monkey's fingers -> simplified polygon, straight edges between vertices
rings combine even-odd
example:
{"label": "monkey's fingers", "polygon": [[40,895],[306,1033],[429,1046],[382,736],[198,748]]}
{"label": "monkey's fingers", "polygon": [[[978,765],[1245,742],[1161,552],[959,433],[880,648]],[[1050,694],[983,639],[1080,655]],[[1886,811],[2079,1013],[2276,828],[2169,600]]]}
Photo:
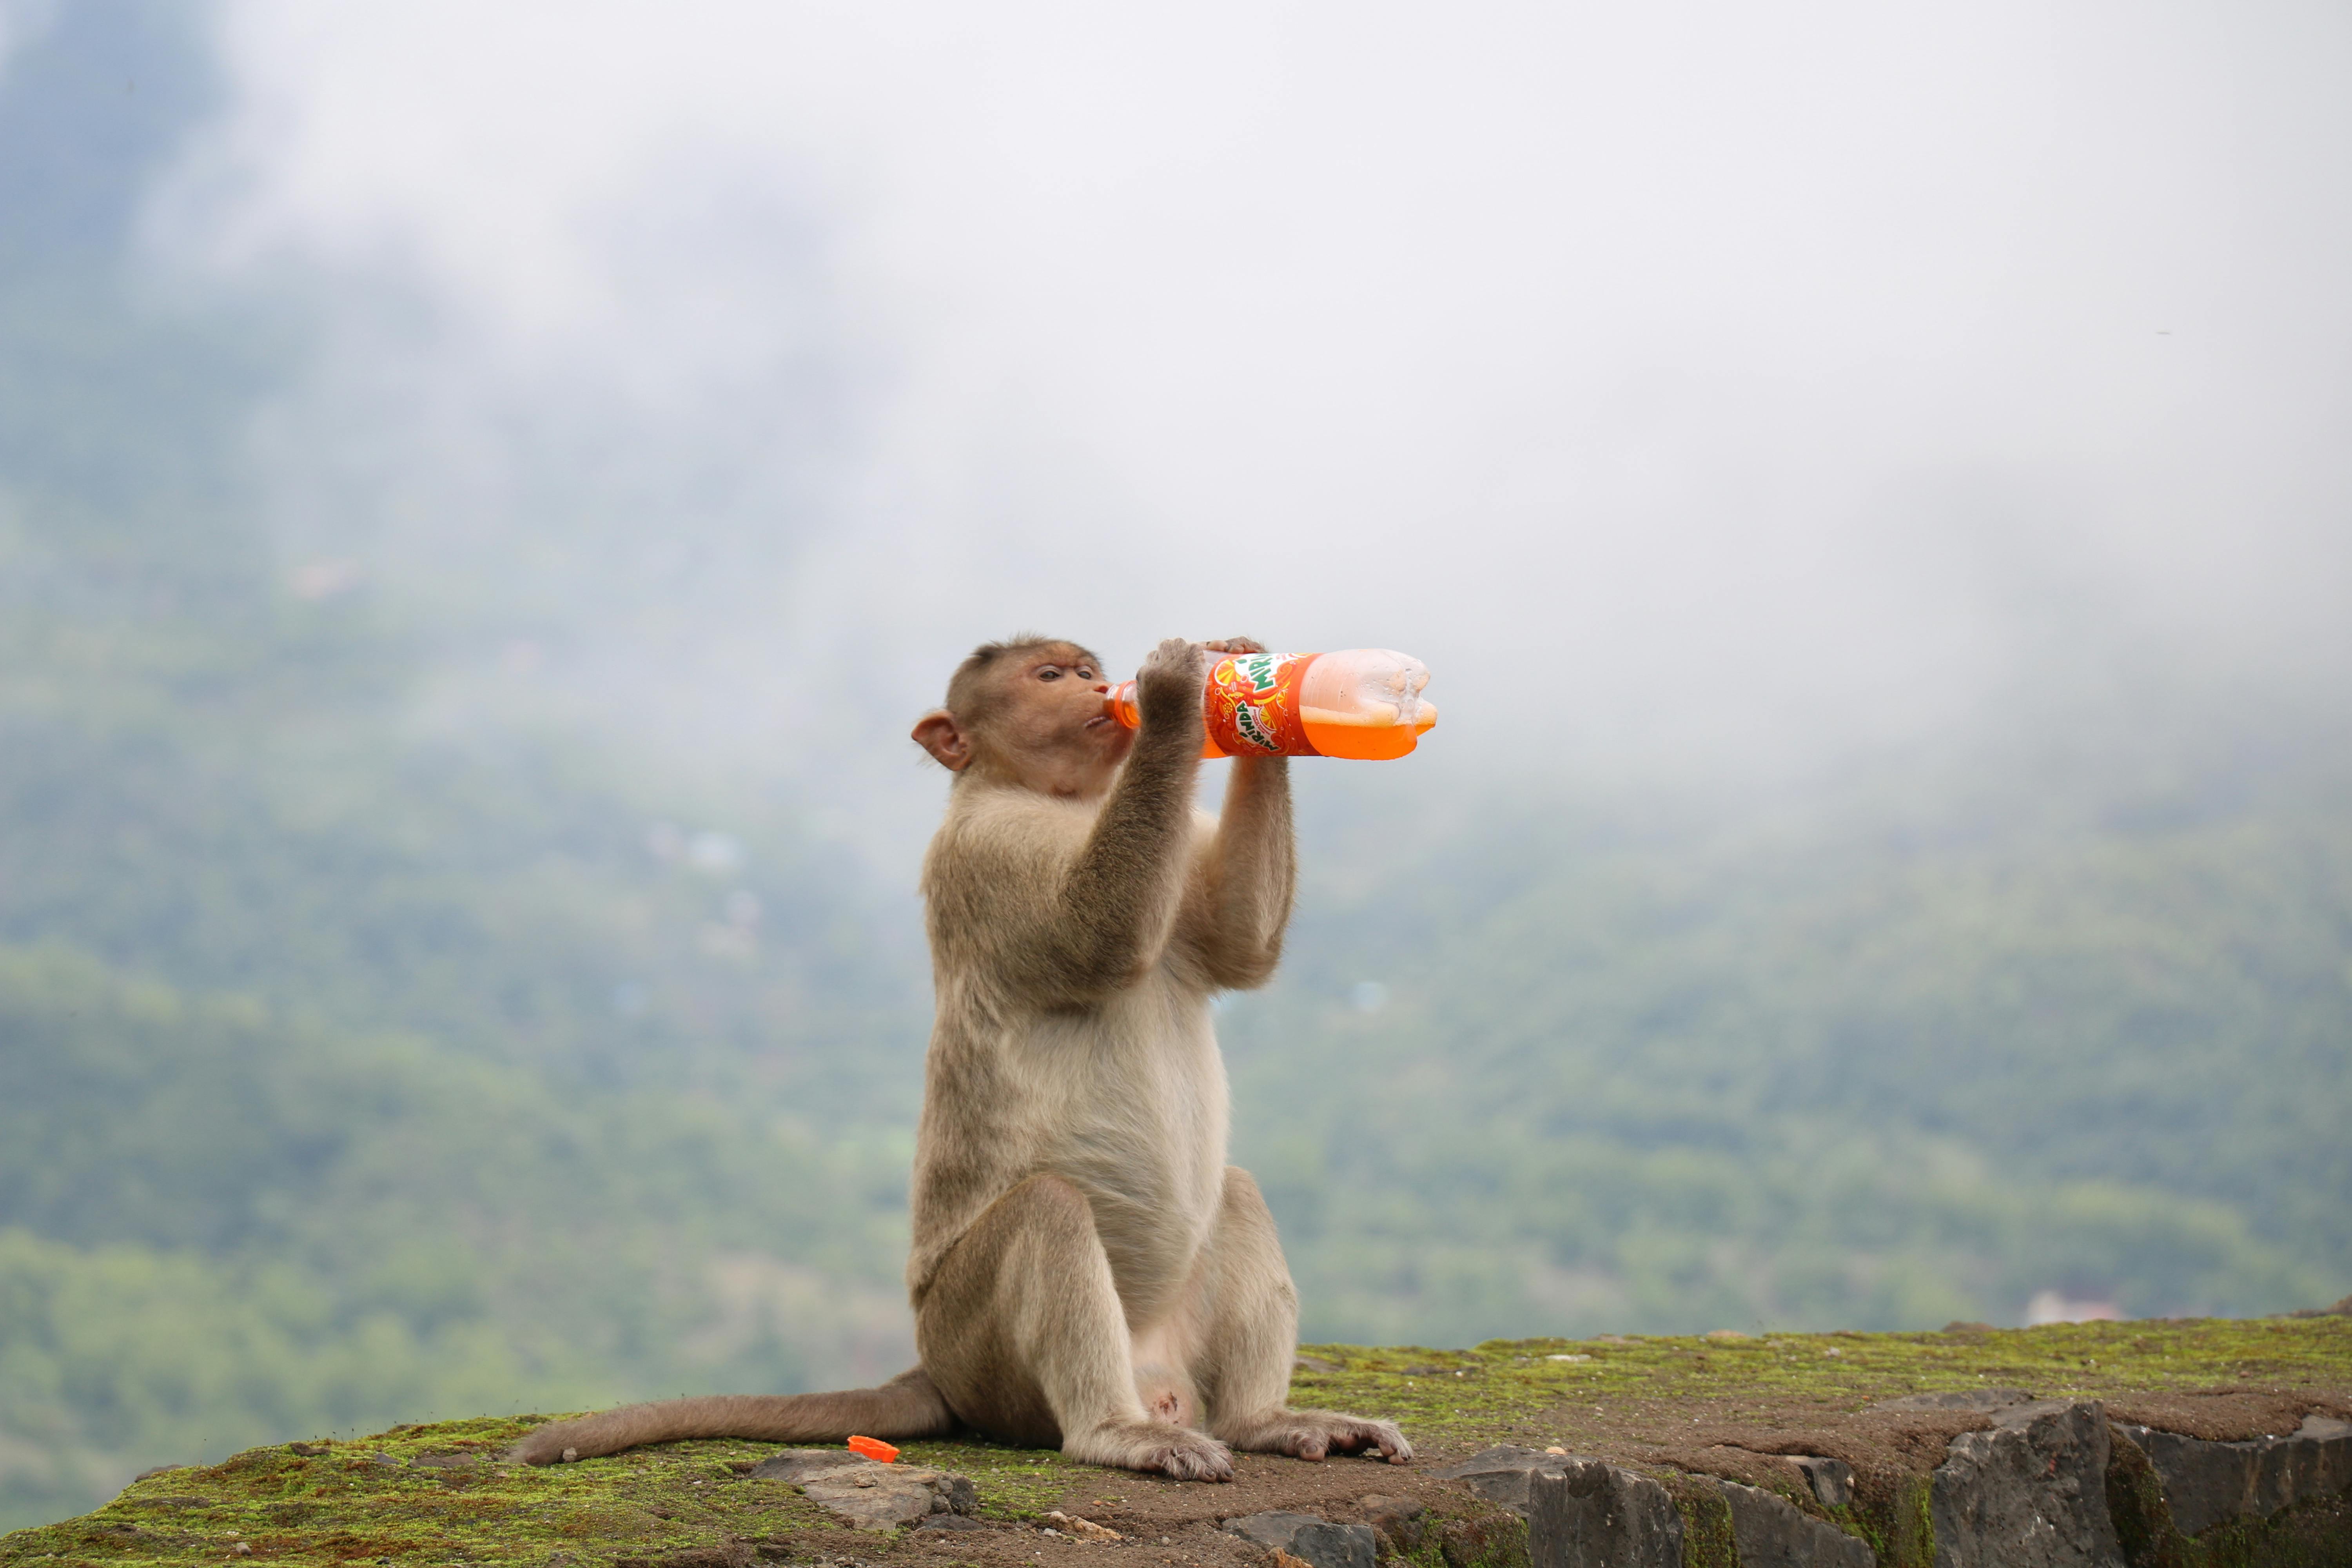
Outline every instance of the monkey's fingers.
{"label": "monkey's fingers", "polygon": [[1159,1470],[1179,1480],[1196,1480],[1214,1482],[1233,1482],[1234,1473],[1230,1455],[1221,1448],[1186,1445],[1171,1447],[1155,1455],[1146,1468]]}
{"label": "monkey's fingers", "polygon": [[1229,1481],[1234,1479],[1231,1453],[1224,1444],[1204,1433],[1160,1422],[1113,1420],[1065,1439],[1064,1455],[1085,1463],[1164,1474],[1180,1480]]}
{"label": "monkey's fingers", "polygon": [[1267,651],[1265,645],[1249,637],[1232,637],[1207,642],[1202,646],[1209,651],[1224,654],[1261,654]]}
{"label": "monkey's fingers", "polygon": [[1140,664],[1137,680],[1139,700],[1149,730],[1156,718],[1161,722],[1189,723],[1201,709],[1207,658],[1202,646],[1180,637],[1163,640]]}

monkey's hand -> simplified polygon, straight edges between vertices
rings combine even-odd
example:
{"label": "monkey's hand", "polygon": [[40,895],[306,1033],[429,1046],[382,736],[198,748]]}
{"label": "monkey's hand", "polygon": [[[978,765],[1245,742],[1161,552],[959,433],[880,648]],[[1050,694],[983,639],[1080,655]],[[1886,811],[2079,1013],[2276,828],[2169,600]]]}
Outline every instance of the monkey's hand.
{"label": "monkey's hand", "polygon": [[1202,694],[1206,677],[1204,653],[1201,646],[1182,638],[1171,638],[1162,641],[1142,663],[1138,675],[1138,697],[1144,733],[1188,729],[1197,732],[1202,723]]}
{"label": "monkey's hand", "polygon": [[1209,652],[1223,654],[1261,654],[1268,651],[1265,646],[1253,638],[1242,637],[1230,637],[1204,643],[1202,647]]}
{"label": "monkey's hand", "polygon": [[1086,1433],[1066,1437],[1062,1452],[1073,1458],[1095,1465],[1164,1474],[1179,1480],[1228,1482],[1235,1479],[1230,1451],[1224,1443],[1196,1430],[1150,1420],[1107,1422]]}

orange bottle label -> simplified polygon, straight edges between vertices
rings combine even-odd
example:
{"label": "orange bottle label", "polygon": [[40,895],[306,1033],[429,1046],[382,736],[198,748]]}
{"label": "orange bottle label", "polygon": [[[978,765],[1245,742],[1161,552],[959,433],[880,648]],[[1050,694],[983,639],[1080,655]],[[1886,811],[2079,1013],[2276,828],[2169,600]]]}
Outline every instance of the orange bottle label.
{"label": "orange bottle label", "polygon": [[1265,654],[1225,655],[1212,667],[1205,694],[1204,716],[1209,742],[1226,755],[1320,755],[1305,732],[1298,693],[1306,670],[1318,655]]}
{"label": "orange bottle label", "polygon": [[870,1459],[883,1463],[893,1463],[900,1451],[894,1446],[873,1437],[854,1434],[847,1438],[846,1446],[852,1450]]}

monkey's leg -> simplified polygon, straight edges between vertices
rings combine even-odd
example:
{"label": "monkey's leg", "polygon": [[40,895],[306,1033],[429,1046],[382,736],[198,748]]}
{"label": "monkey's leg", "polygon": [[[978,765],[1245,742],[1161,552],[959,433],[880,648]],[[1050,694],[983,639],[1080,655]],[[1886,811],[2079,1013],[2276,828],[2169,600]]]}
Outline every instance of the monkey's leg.
{"label": "monkey's leg", "polygon": [[1076,1187],[1058,1177],[1039,1174],[1011,1189],[979,1217],[942,1262],[916,1312],[918,1346],[923,1365],[958,1417],[1000,1441],[1055,1447],[1081,1462],[1168,1474],[1181,1479],[1230,1480],[1234,1472],[1226,1447],[1205,1434],[1149,1418],[1137,1394],[1125,1314],[1088,1202]]}
{"label": "monkey's leg", "polygon": [[1202,1257],[1186,1310],[1194,1315],[1209,1430],[1234,1448],[1320,1460],[1328,1453],[1375,1450],[1397,1465],[1411,1460],[1413,1449],[1394,1424],[1319,1410],[1293,1410],[1286,1403],[1297,1350],[1297,1294],[1282,1253],[1275,1223],[1253,1178],[1244,1169],[1227,1167],[1220,1214]]}

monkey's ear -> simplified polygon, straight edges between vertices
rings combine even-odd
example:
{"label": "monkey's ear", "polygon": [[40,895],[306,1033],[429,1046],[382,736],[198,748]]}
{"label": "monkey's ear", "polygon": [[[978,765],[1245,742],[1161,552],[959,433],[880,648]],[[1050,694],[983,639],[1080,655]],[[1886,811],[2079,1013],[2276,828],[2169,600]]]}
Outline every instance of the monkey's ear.
{"label": "monkey's ear", "polygon": [[940,710],[926,715],[915,724],[911,738],[943,766],[953,772],[960,772],[971,763],[972,753],[970,735],[947,710]]}

